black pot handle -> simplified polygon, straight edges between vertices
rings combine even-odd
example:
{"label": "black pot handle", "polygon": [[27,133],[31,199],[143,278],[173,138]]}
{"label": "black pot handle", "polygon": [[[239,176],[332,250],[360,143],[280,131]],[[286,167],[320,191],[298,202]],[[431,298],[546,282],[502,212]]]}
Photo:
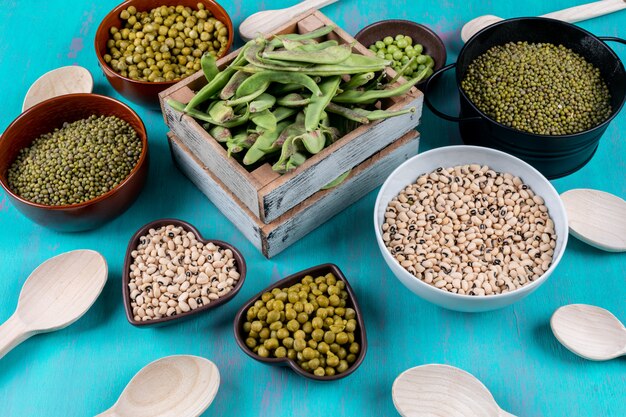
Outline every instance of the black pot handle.
{"label": "black pot handle", "polygon": [[622,44],[626,44],[626,40],[621,38],[615,37],[598,37],[600,40],[605,42],[610,41],[622,43]]}
{"label": "black pot handle", "polygon": [[446,120],[454,122],[458,122],[473,121],[482,120],[481,116],[466,117],[464,118],[451,116],[443,113],[434,107],[429,98],[430,97],[429,92],[431,84],[445,72],[451,69],[456,67],[456,62],[443,67],[430,76],[427,80],[425,85],[424,92],[424,100],[426,105],[433,113],[442,118]]}

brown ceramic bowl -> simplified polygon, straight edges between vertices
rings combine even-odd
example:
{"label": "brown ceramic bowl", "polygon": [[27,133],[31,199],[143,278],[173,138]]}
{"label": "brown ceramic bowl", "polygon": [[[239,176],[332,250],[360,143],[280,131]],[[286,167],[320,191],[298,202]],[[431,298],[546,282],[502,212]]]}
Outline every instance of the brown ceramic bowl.
{"label": "brown ceramic bowl", "polygon": [[[148,144],[146,131],[143,122],[133,110],[124,104],[114,99],[96,94],[79,93],[60,96],[47,100],[28,109],[13,121],[2,135],[0,142],[0,184],[18,210],[35,222],[52,229],[69,232],[88,230],[99,226],[124,212],[135,200],[145,183],[148,171]],[[138,162],[127,178],[112,190],[96,198],[80,204],[57,206],[50,206],[27,201],[9,190],[6,173],[21,149],[30,146],[33,140],[44,134],[62,126],[64,122],[72,122],[94,115],[113,115],[128,122],[137,133],[143,144],[142,153]]]}
{"label": "brown ceramic bowl", "polygon": [[[434,73],[445,65],[447,57],[445,45],[439,36],[429,28],[423,25],[407,20],[396,20],[392,19],[379,21],[369,25],[364,28],[356,34],[355,39],[367,48],[371,45],[387,36],[394,37],[399,34],[411,36],[414,44],[418,43],[424,46],[423,53],[431,56],[435,63],[433,70]],[[419,86],[423,85],[427,78],[416,84]]]}
{"label": "brown ceramic bowl", "polygon": [[226,25],[229,35],[228,45],[225,55],[231,47],[234,36],[232,21],[223,7],[213,0],[127,0],[115,8],[104,17],[97,30],[95,37],[95,49],[99,64],[107,79],[116,91],[128,99],[140,105],[155,109],[159,108],[158,93],[181,81],[154,82],[139,81],[124,77],[112,70],[103,58],[107,51],[106,45],[109,38],[110,28],[114,26],[121,27],[122,21],[119,16],[122,10],[132,5],[140,11],[146,11],[164,5],[180,5],[196,9],[198,3],[203,3],[215,18],[221,21]]}
{"label": "brown ceramic bowl", "polygon": [[[189,318],[197,314],[220,306],[228,302],[237,295],[243,285],[246,275],[247,269],[245,261],[240,251],[230,244],[223,241],[211,239],[204,239],[200,233],[194,226],[187,222],[177,219],[166,218],[154,221],[147,224],[142,227],[131,237],[127,249],[124,262],[124,269],[122,275],[122,284],[123,300],[126,313],[127,319],[131,324],[138,327],[159,326],[166,324],[170,324],[174,321]],[[130,281],[130,266],[132,262],[131,252],[138,246],[140,238],[148,233],[150,229],[169,225],[182,226],[185,230],[193,232],[199,241],[205,244],[211,242],[222,248],[231,250],[233,254],[240,277],[238,281],[231,291],[225,296],[206,305],[201,306],[194,310],[178,315],[145,321],[135,321],[132,311],[130,293],[128,285]]]}
{"label": "brown ceramic bowl", "polygon": [[[362,314],[357,302],[355,295],[352,289],[339,267],[333,264],[328,263],[309,268],[289,276],[268,287],[254,296],[247,302],[243,306],[238,312],[234,321],[234,332],[236,341],[240,348],[249,356],[257,361],[276,366],[288,366],[296,372],[304,377],[320,381],[331,381],[343,378],[351,374],[360,366],[364,359],[367,351],[367,341],[365,327]],[[261,298],[262,294],[275,288],[279,288],[288,287],[301,281],[305,276],[310,275],[316,277],[324,275],[331,272],[337,279],[345,282],[346,290],[349,296],[347,302],[347,307],[353,308],[356,312],[356,319],[358,323],[358,327],[355,332],[355,339],[359,342],[361,349],[355,362],[344,373],[321,377],[308,372],[299,367],[294,360],[286,358],[264,358],[259,356],[249,349],[245,343],[246,336],[243,330],[243,324],[245,323],[247,310],[254,305],[255,302]]]}

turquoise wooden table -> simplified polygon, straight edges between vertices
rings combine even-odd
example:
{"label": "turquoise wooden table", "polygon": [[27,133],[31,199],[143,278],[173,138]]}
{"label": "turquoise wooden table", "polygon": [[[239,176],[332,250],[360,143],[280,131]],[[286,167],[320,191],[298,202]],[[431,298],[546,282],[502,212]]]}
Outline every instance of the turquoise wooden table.
{"label": "turquoise wooden table", "polygon": [[[78,247],[98,250],[107,258],[110,272],[108,283],[98,301],[84,317],[67,329],[28,340],[0,360],[0,414],[4,417],[51,416],[91,416],[111,406],[132,376],[144,365],[162,356],[186,353],[210,358],[220,369],[222,382],[216,399],[204,416],[395,416],[390,390],[395,377],[405,369],[425,363],[445,363],[461,367],[482,380],[503,408],[520,417],[554,416],[626,417],[626,359],[602,363],[587,362],[564,349],[552,335],[548,321],[555,308],[570,303],[587,303],[606,307],[626,322],[626,254],[608,254],[571,239],[562,262],[548,282],[535,293],[512,307],[490,313],[470,315],[443,310],[419,299],[403,287],[386,267],[375,242],[372,219],[375,191],[270,261],[265,259],[172,164],[166,141],[166,127],[160,114],[133,105],[148,126],[152,159],[148,183],[136,202],[125,214],[99,229],[83,233],[61,235],[28,221],[0,194],[0,322],[13,312],[22,283],[34,268],[49,257]],[[236,346],[231,325],[236,311],[253,294],[284,276],[324,261],[338,264],[350,280],[362,306],[370,344],[364,364],[350,377],[333,383],[317,383],[298,376],[288,369],[269,367],[251,360]],[[157,329],[135,329],[125,319],[120,282],[124,252],[130,236],[143,224],[161,217],[177,217],[195,224],[206,237],[226,240],[241,249],[248,262],[249,276],[240,294],[226,306],[185,322]],[[87,67],[94,75],[96,92],[120,98],[107,83],[98,67],[93,48],[94,33],[102,17],[117,4],[118,0],[0,0],[0,77],[3,81],[0,129],[4,129],[18,113],[29,85],[44,72],[60,66],[78,64]],[[578,0],[508,2],[480,1],[341,0],[322,11],[352,34],[371,22],[387,18],[406,18],[429,25],[442,36],[448,49],[448,61],[453,63],[461,47],[460,28],[470,18],[487,13],[505,17],[540,14],[582,3]],[[560,192],[579,187],[598,188],[626,198],[626,112],[622,112],[608,129],[593,160],[579,172],[553,183]],[[456,125],[440,120],[425,110],[420,128],[422,135],[421,150],[461,143]],[[234,1],[221,1],[236,25],[258,9],[289,6],[296,0]],[[597,35],[626,37],[626,11],[579,24]],[[453,112],[457,102],[451,79],[441,83],[434,99]],[[614,43],[616,51],[626,63],[626,48]]]}

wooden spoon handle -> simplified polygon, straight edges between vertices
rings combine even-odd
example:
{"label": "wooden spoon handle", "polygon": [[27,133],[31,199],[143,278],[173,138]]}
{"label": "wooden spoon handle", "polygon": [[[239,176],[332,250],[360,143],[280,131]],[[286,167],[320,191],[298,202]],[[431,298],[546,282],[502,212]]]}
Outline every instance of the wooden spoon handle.
{"label": "wooden spoon handle", "polygon": [[288,8],[289,12],[290,18],[292,18],[298,15],[306,12],[313,9],[319,9],[327,5],[334,3],[339,0],[306,0]]}
{"label": "wooden spoon handle", "polygon": [[516,416],[512,414],[507,412],[507,411],[501,409],[499,415],[499,417],[516,417]]}
{"label": "wooden spoon handle", "polygon": [[24,325],[15,313],[4,323],[0,327],[0,359],[19,344],[30,337],[32,333],[27,331]]}
{"label": "wooden spoon handle", "polygon": [[601,0],[595,2],[573,7],[543,15],[542,17],[551,18],[571,23],[582,21],[615,12],[626,8],[626,0]]}

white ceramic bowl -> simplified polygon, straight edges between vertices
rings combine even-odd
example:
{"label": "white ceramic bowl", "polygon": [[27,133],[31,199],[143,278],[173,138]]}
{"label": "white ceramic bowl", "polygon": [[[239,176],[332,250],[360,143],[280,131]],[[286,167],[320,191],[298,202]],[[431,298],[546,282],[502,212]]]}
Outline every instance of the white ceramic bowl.
{"label": "white ceramic bowl", "polygon": [[[466,146],[448,146],[425,152],[408,160],[391,173],[380,190],[375,204],[374,221],[377,242],[384,259],[396,277],[409,289],[422,298],[447,309],[466,312],[480,312],[503,308],[523,298],[541,286],[552,273],[560,261],[565,250],[568,237],[567,216],[562,202],[557,192],[547,179],[535,169],[521,160],[506,153],[484,147]],[[544,199],[550,216],[554,222],[557,239],[555,251],[551,266],[543,275],[531,283],[508,293],[485,296],[475,296],[450,293],[436,288],[422,281],[404,269],[391,254],[382,240],[382,226],[386,209],[390,201],[408,185],[414,182],[421,175],[432,171],[439,167],[449,167],[474,163],[488,166],[496,171],[507,172],[520,177],[535,193]]]}

